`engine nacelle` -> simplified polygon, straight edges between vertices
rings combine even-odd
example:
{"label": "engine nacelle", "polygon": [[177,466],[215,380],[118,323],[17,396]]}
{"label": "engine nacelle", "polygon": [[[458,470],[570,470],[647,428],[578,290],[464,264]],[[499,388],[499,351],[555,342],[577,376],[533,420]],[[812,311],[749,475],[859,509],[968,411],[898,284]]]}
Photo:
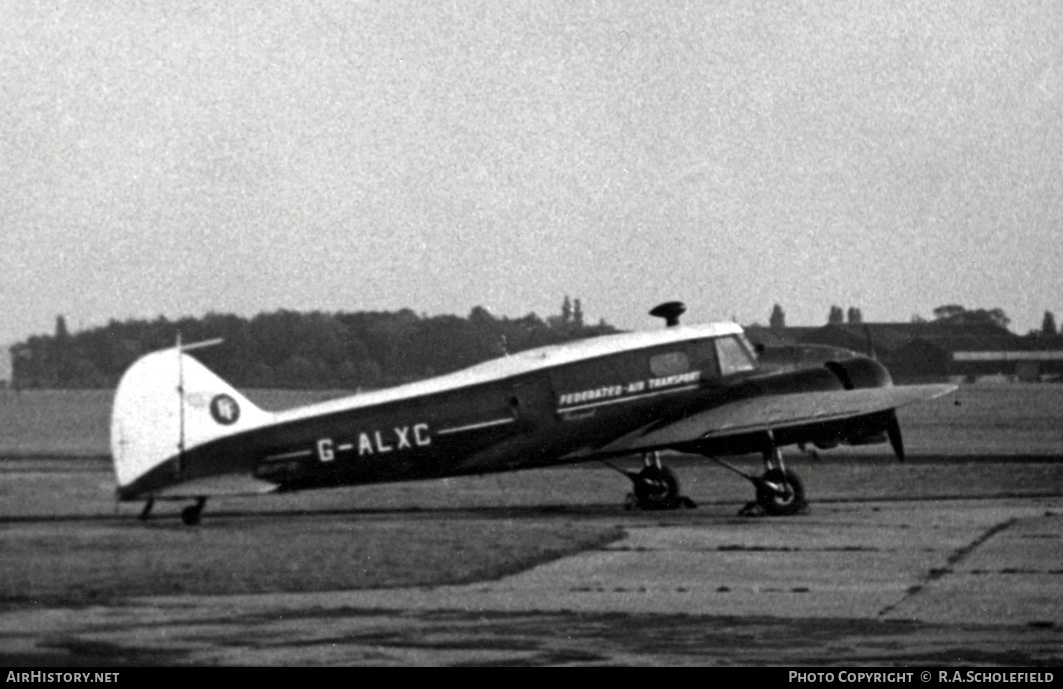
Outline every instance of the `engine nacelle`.
{"label": "engine nacelle", "polygon": [[[887,369],[876,360],[864,357],[856,357],[849,359],[825,362],[824,367],[838,379],[846,390],[892,386],[892,379]],[[876,444],[886,442],[887,418],[869,418],[861,424],[855,426],[848,424],[844,433],[824,435],[813,440],[813,444],[820,449],[830,449],[843,442],[850,445]]]}
{"label": "engine nacelle", "polygon": [[863,357],[859,357],[845,360],[827,362],[823,365],[836,376],[846,390],[892,386],[892,379],[887,369],[876,360]]}

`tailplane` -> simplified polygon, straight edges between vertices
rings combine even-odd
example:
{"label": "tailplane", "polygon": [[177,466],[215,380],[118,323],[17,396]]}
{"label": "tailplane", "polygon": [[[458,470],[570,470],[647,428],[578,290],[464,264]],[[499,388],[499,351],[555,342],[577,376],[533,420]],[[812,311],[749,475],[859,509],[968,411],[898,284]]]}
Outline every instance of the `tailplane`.
{"label": "tailplane", "polygon": [[266,425],[273,421],[273,415],[259,408],[186,352],[191,349],[217,343],[213,341],[196,345],[178,346],[143,356],[125,372],[116,390],[111,423],[111,450],[119,489],[132,483],[155,467],[173,458],[179,458],[186,451],[215,439]]}

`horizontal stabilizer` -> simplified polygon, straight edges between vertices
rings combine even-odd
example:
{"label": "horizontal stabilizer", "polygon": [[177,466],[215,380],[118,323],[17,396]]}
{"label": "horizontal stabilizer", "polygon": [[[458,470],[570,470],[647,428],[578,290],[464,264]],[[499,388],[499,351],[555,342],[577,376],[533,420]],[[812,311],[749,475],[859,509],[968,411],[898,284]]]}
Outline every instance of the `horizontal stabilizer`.
{"label": "horizontal stabilizer", "polygon": [[277,490],[276,484],[260,480],[249,475],[224,474],[185,481],[174,485],[163,488],[152,493],[153,498],[162,500],[195,498],[207,495],[214,496],[250,496],[266,494]]}

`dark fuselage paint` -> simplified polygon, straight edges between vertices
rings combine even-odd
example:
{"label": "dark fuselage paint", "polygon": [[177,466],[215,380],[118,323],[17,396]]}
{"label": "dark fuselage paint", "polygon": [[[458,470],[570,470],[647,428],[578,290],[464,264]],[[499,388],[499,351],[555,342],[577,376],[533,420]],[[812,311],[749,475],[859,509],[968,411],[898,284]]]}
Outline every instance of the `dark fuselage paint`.
{"label": "dark fuselage paint", "polygon": [[[754,368],[733,372],[723,371],[714,341],[727,338],[701,338],[614,353],[475,385],[290,421],[222,438],[188,450],[158,466],[118,492],[121,499],[140,499],[176,482],[227,474],[250,475],[290,490],[495,472],[607,458],[631,452],[607,447],[625,436],[714,406],[756,395],[843,389],[847,384],[825,366],[763,374]],[[859,358],[842,363],[846,371],[854,371],[860,388],[889,384],[888,374],[877,362]],[[690,449],[705,454],[727,454],[763,443],[758,436],[692,444]],[[779,439],[779,444],[799,442],[835,432],[831,426],[790,429]]]}

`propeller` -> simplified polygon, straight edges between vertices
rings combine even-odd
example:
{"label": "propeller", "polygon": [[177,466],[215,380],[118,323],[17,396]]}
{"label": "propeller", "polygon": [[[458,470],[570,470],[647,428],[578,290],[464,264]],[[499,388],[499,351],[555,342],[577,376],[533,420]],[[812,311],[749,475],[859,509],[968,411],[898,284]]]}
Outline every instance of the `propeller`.
{"label": "propeller", "polygon": [[867,343],[868,353],[869,359],[878,360],[877,354],[875,346],[870,327],[866,322],[864,326],[865,335]]}
{"label": "propeller", "polygon": [[901,430],[897,418],[895,409],[891,409],[888,413],[886,430],[889,442],[897,457],[900,462],[905,462],[905,454]]}

